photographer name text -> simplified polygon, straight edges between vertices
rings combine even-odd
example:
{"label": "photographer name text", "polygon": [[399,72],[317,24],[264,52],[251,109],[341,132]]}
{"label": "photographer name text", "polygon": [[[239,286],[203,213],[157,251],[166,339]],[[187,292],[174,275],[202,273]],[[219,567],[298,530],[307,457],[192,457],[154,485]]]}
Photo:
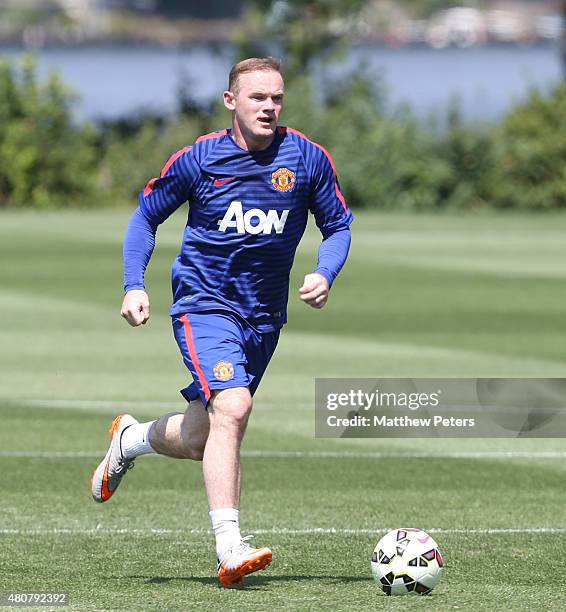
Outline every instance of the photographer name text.
{"label": "photographer name text", "polygon": [[445,417],[438,415],[418,418],[406,416],[387,417],[384,415],[374,415],[373,417],[358,415],[347,417],[339,417],[336,415],[328,415],[326,422],[329,427],[369,428],[372,427],[393,428],[400,427],[451,427],[462,428],[466,427],[471,428],[475,427],[475,418],[470,418]]}

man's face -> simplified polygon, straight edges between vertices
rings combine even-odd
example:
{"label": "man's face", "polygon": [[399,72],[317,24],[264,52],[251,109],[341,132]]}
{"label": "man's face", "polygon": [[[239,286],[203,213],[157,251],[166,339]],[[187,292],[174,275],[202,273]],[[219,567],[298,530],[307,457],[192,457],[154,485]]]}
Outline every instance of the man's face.
{"label": "man's face", "polygon": [[244,73],[239,76],[234,92],[224,91],[224,103],[227,108],[234,112],[234,123],[246,139],[259,144],[271,141],[276,129],[283,102],[284,86],[283,79],[279,72],[269,70]]}

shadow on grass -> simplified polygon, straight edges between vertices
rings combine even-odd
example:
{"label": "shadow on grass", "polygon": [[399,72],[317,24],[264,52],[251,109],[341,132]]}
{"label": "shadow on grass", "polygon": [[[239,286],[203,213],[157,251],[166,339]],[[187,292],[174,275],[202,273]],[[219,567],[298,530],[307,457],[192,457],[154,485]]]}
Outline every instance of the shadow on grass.
{"label": "shadow on grass", "polygon": [[[250,576],[246,577],[246,584],[239,589],[249,590],[250,588],[266,586],[271,583],[286,583],[308,581],[314,581],[318,582],[325,581],[330,584],[336,584],[373,581],[372,577],[350,576],[298,575],[282,575],[278,576]],[[144,580],[146,584],[166,584],[177,581],[198,583],[207,586],[214,586],[222,589],[217,577],[213,576],[155,576],[129,575],[131,576],[113,577],[120,580],[129,579]]]}

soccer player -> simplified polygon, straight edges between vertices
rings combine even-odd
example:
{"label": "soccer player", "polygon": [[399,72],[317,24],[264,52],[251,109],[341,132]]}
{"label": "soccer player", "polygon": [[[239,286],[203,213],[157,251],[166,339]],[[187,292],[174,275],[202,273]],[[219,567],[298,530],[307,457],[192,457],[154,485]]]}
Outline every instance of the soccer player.
{"label": "soccer player", "polygon": [[125,292],[121,314],[131,326],[144,325],[151,315],[143,277],[154,247],[157,227],[188,200],[188,218],[179,255],[173,266],[173,305],[170,311],[175,337],[193,382],[181,391],[188,404],[186,412],[167,414],[152,422],[140,423],[128,414],[119,415],[110,426],[110,448],[92,476],[91,494],[97,502],[108,502],[136,457],[150,453],[203,461],[203,476],[216,543],[218,577],[225,587],[241,584],[244,576],[268,566],[273,558],[270,548],[253,549],[240,534],[239,519],[241,470],[240,448],[252,406],[252,399],[276,347],[281,327],[285,324],[290,272],[296,250],[311,211],[322,234],[316,269],[305,277],[298,296],[307,305],[320,309],[326,304],[331,286],[346,259],[351,239],[349,227],[353,218],[340,190],[333,161],[326,150],[292,128],[277,127],[285,92],[280,62],[273,58],[250,58],[235,65],[230,72],[228,90],[223,93],[224,106],[232,113],[232,128],[204,135],[171,156],[157,178],[150,179],[139,198],[139,206],[130,219],[124,242]]}

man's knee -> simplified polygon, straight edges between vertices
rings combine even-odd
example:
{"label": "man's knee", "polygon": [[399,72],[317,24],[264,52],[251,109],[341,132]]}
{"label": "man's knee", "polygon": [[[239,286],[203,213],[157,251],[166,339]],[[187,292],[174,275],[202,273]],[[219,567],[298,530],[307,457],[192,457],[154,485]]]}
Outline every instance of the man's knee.
{"label": "man's knee", "polygon": [[247,388],[236,388],[232,389],[227,389],[215,392],[211,400],[211,427],[218,428],[228,428],[243,431],[245,428],[253,405],[251,394]]}

